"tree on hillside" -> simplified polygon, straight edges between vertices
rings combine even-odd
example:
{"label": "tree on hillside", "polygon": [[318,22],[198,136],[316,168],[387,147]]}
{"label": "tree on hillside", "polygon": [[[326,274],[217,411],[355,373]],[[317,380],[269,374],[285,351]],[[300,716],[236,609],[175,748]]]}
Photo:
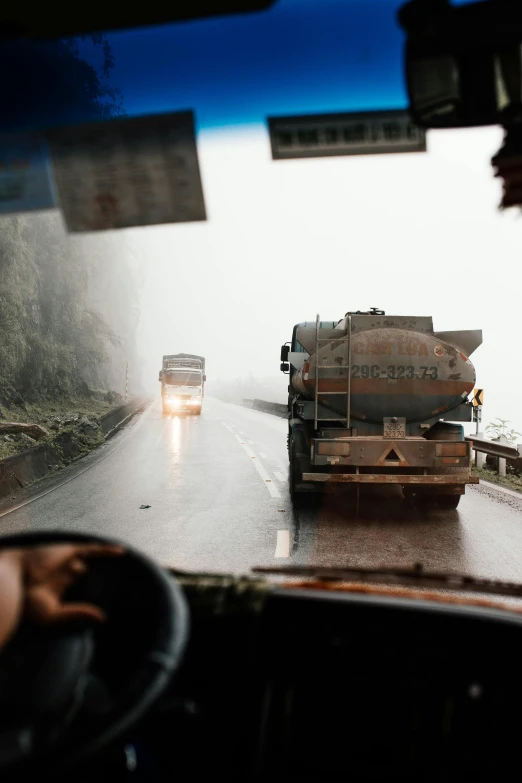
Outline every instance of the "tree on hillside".
{"label": "tree on hillside", "polygon": [[[88,388],[108,388],[122,373],[123,356],[132,355],[134,332],[128,316],[137,307],[132,277],[126,274],[121,237],[72,237],[67,235],[58,214],[32,215],[0,219],[0,404],[9,405],[15,400],[64,397],[87,392]],[[31,128],[36,117],[41,125],[108,119],[122,114],[121,94],[107,81],[114,64],[108,40],[101,36],[91,36],[93,44],[103,55],[99,71],[79,55],[79,41],[14,42],[0,48],[0,63],[12,78],[5,81],[2,95],[3,109],[0,125],[5,130]],[[113,299],[96,296],[96,275],[101,278],[101,287],[109,281],[122,280]],[[119,366],[113,371],[112,362]]]}
{"label": "tree on hillside", "polygon": [[99,47],[102,55],[102,63],[100,71],[80,56],[79,41],[88,38],[51,41],[22,40],[4,43],[0,49],[0,68],[2,73],[10,75],[2,82],[2,113],[0,125],[3,132],[18,131],[112,118],[124,115],[121,92],[110,84],[110,74],[115,64],[109,42],[104,35],[88,36],[95,47]]}
{"label": "tree on hillside", "polygon": [[30,349],[25,335],[33,329],[39,318],[38,285],[39,276],[35,260],[35,249],[25,241],[23,235],[24,219],[19,217],[5,218],[0,221],[0,402],[16,401],[19,396],[12,385],[17,379],[20,368],[26,360]]}

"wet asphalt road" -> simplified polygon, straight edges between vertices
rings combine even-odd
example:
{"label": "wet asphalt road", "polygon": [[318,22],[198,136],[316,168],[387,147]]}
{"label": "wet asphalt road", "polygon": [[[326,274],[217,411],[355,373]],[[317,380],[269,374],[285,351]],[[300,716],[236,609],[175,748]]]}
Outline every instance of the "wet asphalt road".
{"label": "wet asphalt road", "polygon": [[0,532],[59,528],[106,534],[134,544],[166,564],[185,570],[244,573],[253,566],[287,564],[408,566],[421,561],[426,568],[522,581],[522,500],[486,486],[469,487],[457,511],[424,511],[405,508],[398,488],[362,486],[358,518],[354,498],[330,495],[319,507],[293,512],[291,507],[287,483],[286,420],[207,398],[202,415],[164,418],[155,404],[94,453],[39,485],[0,504]]}

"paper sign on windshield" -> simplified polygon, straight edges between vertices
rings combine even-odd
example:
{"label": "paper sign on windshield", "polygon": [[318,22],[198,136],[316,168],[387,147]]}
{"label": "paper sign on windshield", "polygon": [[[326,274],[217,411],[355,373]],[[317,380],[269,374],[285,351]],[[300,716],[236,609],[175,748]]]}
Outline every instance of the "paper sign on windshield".
{"label": "paper sign on windshield", "polygon": [[414,124],[407,111],[401,110],[357,113],[331,114],[272,118],[268,119],[273,160],[282,159],[349,155],[386,154],[426,151],[426,138],[425,131]]}
{"label": "paper sign on windshield", "polygon": [[49,153],[44,139],[40,137],[27,135],[28,136],[0,136],[0,213],[5,214],[54,208],[56,204]]}
{"label": "paper sign on windshield", "polygon": [[50,133],[49,138],[59,201],[69,232],[95,231],[149,225],[207,220],[196,146],[194,116],[192,111],[169,114],[141,117],[62,128]]}

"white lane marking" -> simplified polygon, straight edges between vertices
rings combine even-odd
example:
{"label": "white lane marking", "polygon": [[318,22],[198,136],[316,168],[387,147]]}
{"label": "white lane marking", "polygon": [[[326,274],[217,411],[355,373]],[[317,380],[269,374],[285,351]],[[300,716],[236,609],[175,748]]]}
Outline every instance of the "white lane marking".
{"label": "white lane marking", "polygon": [[288,558],[290,555],[290,530],[277,530],[277,540],[275,554],[275,558]]}
{"label": "white lane marking", "polygon": [[267,450],[264,452],[260,452],[260,455],[263,459],[268,460],[283,473],[285,472],[285,466],[281,462],[275,455],[271,449],[264,444],[259,444]]}
{"label": "white lane marking", "polygon": [[252,445],[255,445],[255,441],[251,440],[248,440],[248,443]]}
{"label": "white lane marking", "polygon": [[278,471],[274,471],[274,474],[279,481],[283,483],[285,483],[287,482],[287,478],[282,473]]}
{"label": "white lane marking", "polygon": [[268,473],[259,459],[244,441],[223,421],[223,425],[231,432],[250,458],[256,470],[260,476],[267,489],[272,497],[278,498],[282,497],[275,483],[271,479]]}

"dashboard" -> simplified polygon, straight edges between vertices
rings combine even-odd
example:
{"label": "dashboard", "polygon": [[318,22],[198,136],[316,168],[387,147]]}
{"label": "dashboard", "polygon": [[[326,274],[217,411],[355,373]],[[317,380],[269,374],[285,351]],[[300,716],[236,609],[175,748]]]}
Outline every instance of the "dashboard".
{"label": "dashboard", "polygon": [[184,662],[170,690],[139,732],[139,741],[170,778],[181,773],[191,780],[225,777],[230,781],[433,781],[494,780],[510,777],[518,762],[519,706],[522,694],[519,660],[522,626],[521,617],[493,609],[435,604],[414,600],[261,586],[252,582],[200,588],[186,586],[192,617],[191,637]]}
{"label": "dashboard", "polygon": [[[517,767],[522,689],[520,662],[522,615],[515,604],[509,608],[459,597],[428,600],[374,587],[311,582],[303,583],[164,571],[135,555],[116,560],[100,559],[69,593],[102,607],[110,620],[99,628],[73,634],[22,628],[3,653],[0,682],[0,756],[7,757],[17,716],[30,715],[40,727],[36,740],[49,742],[49,754],[29,759],[31,775],[51,771],[55,783],[75,779],[75,783],[225,779],[230,782],[282,781],[286,783],[417,781],[432,783],[511,779]],[[177,622],[183,646],[164,643]],[[180,650],[174,666],[168,663],[167,650]],[[68,724],[64,712],[74,707],[68,694],[73,694],[76,705]],[[178,595],[177,603],[169,603],[170,591]],[[20,769],[15,769],[13,780],[20,780]],[[105,723],[112,730],[99,734]],[[92,737],[104,737],[94,746]]]}

